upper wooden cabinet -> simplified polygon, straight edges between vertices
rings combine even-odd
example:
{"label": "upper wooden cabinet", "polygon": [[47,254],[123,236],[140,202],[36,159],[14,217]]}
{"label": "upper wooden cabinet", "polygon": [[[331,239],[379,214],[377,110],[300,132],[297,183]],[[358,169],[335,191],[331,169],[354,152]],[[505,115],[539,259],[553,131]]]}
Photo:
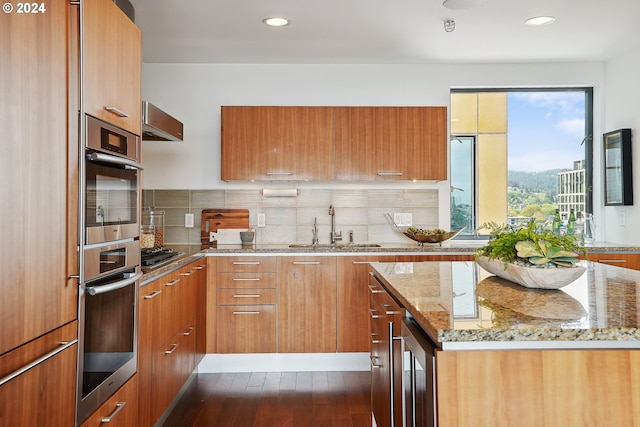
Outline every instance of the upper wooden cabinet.
{"label": "upper wooden cabinet", "polygon": [[330,180],[333,176],[333,107],[283,107],[223,106],[221,112],[221,180]]}
{"label": "upper wooden cabinet", "polygon": [[447,180],[447,114],[446,107],[337,107],[335,110],[336,180]]}
{"label": "upper wooden cabinet", "polygon": [[141,136],[141,67],[142,61],[141,32],[131,20],[110,0],[86,0],[82,3],[83,11],[83,43],[82,60],[84,64],[84,79],[83,92],[85,112],[133,133]]}

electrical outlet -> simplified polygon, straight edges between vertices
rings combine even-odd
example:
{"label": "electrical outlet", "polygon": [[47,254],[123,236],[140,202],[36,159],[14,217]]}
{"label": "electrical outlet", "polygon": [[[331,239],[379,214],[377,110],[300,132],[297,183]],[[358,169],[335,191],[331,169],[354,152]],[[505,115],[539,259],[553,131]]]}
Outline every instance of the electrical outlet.
{"label": "electrical outlet", "polygon": [[619,226],[624,227],[626,224],[626,215],[625,211],[620,211],[618,215],[619,215]]}
{"label": "electrical outlet", "polygon": [[194,214],[192,213],[186,213],[185,216],[185,228],[193,228],[194,226]]}
{"label": "electrical outlet", "polygon": [[265,227],[266,225],[266,214],[264,213],[258,213],[257,216],[257,227]]}
{"label": "electrical outlet", "polygon": [[407,227],[412,225],[412,214],[410,213],[394,213],[394,221],[397,226],[400,226]]}

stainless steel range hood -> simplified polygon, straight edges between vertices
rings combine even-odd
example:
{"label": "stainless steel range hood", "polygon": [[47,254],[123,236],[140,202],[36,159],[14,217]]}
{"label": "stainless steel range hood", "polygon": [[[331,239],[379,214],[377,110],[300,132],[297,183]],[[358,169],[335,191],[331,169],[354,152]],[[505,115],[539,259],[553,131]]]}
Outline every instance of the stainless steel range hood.
{"label": "stainless steel range hood", "polygon": [[143,125],[142,126],[142,140],[161,141],[183,141],[183,124],[178,120],[147,101],[143,101],[142,106]]}

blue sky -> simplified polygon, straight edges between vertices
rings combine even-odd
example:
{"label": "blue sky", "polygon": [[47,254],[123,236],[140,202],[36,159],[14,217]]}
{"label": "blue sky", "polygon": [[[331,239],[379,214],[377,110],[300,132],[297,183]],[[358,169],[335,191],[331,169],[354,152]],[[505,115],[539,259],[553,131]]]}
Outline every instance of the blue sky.
{"label": "blue sky", "polygon": [[585,96],[583,91],[576,92],[559,91],[555,92],[510,92],[508,96],[508,166],[509,170],[531,172],[559,168],[573,168],[573,161],[584,159],[584,145],[580,145],[585,135],[584,125],[585,107]]}

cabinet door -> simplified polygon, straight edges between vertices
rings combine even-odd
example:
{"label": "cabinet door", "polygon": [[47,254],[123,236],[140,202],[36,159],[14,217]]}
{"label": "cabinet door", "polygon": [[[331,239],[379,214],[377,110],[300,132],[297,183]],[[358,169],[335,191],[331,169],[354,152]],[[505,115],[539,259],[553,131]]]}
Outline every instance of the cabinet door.
{"label": "cabinet door", "polygon": [[333,178],[333,107],[324,107],[223,106],[221,114],[221,180],[328,180]]}
{"label": "cabinet door", "polygon": [[[77,336],[77,322],[73,322],[53,331],[0,357],[0,378],[13,377],[0,386],[0,427],[28,426],[56,427],[61,426],[69,427],[74,426],[75,418],[77,347],[75,343]],[[22,370],[37,360],[41,361],[29,369]]]}
{"label": "cabinet door", "polygon": [[207,313],[207,259],[205,258],[196,262],[196,273],[194,278],[196,289],[196,298],[195,302],[196,306],[196,325],[197,329],[196,340],[196,357],[195,361],[196,365],[201,361],[206,353],[207,335],[207,323],[206,319]]}
{"label": "cabinet door", "polygon": [[368,275],[370,262],[394,262],[395,256],[350,256],[337,258],[337,352],[366,352],[370,351],[369,326],[369,280]]}
{"label": "cabinet door", "polygon": [[640,270],[640,254],[626,254],[611,253],[607,254],[588,254],[588,260],[593,261],[625,268]]}
{"label": "cabinet door", "polygon": [[241,305],[217,306],[218,323],[221,327],[217,335],[217,347],[219,353],[272,353],[276,351],[276,305]]}
{"label": "cabinet door", "polygon": [[337,327],[336,310],[336,257],[308,256],[310,257],[278,257],[278,352],[336,352],[336,331]]}
{"label": "cabinet door", "polygon": [[441,255],[400,255],[396,256],[396,262],[414,262],[437,261],[474,261],[474,256],[473,252],[468,254],[459,254],[449,255],[445,254]]}
{"label": "cabinet door", "polygon": [[82,36],[84,47],[82,55],[84,66],[84,90],[85,112],[91,115],[129,131],[137,135],[141,135],[141,66],[142,62],[141,43],[141,32],[131,20],[110,0],[86,0],[82,3],[84,28]]}
{"label": "cabinet door", "polygon": [[138,416],[138,376],[134,375],[131,379],[110,397],[98,410],[82,423],[81,427],[98,427],[106,425],[116,427],[135,427],[140,426]]}
{"label": "cabinet door", "polygon": [[77,125],[77,113],[70,118],[68,111],[77,108],[77,101],[68,97],[68,88],[73,93],[75,75],[68,64],[77,58],[70,47],[69,30],[76,25],[69,15],[78,9],[65,1],[46,1],[46,13],[32,14],[3,13],[0,28],[0,89],[3,112],[0,116],[0,139],[3,149],[0,158],[0,180],[3,184],[0,205],[0,232],[3,248],[0,267],[2,273],[0,307],[0,355],[7,352],[77,318],[77,281],[69,276],[78,274],[77,255],[77,136],[73,133]]}
{"label": "cabinet door", "polygon": [[447,178],[446,160],[447,156],[447,118],[446,107],[340,107],[335,109],[336,134],[336,172],[335,176],[337,180],[443,180]]}

